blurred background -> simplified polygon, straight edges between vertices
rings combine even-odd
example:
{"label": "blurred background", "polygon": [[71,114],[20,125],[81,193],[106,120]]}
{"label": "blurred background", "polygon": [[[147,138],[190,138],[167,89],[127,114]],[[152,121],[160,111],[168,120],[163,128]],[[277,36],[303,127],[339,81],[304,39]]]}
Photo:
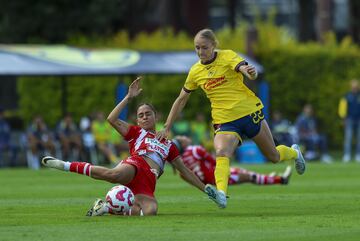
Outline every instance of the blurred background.
{"label": "blurred background", "polygon": [[[256,65],[261,74],[257,81],[245,81],[251,89],[258,94],[265,104],[265,112],[277,142],[286,144],[296,142],[301,144],[309,160],[325,162],[360,160],[360,153],[349,157],[343,152],[345,123],[349,106],[340,105],[341,101],[347,93],[352,92],[359,96],[356,84],[360,74],[360,2],[353,0],[174,0],[80,0],[76,1],[64,0],[10,1],[0,0],[0,167],[26,166],[39,169],[39,156],[46,154],[53,154],[60,158],[90,160],[94,163],[114,163],[126,155],[127,146],[105,121],[107,115],[126,92],[128,84],[138,75],[144,75],[142,96],[130,104],[127,112],[122,113],[121,118],[132,122],[136,105],[144,101],[153,103],[158,110],[159,126],[164,122],[173,102],[185,81],[188,69],[197,61],[193,45],[194,34],[205,27],[214,30],[219,40],[221,49],[233,49]],[[174,125],[173,134],[184,134],[192,137],[194,143],[203,145],[212,150],[212,132],[210,120],[210,105],[201,90],[193,93],[182,116]],[[244,142],[245,149],[239,150],[234,158],[241,162],[266,162],[253,144]],[[355,111],[359,120],[359,105],[355,106]]]}

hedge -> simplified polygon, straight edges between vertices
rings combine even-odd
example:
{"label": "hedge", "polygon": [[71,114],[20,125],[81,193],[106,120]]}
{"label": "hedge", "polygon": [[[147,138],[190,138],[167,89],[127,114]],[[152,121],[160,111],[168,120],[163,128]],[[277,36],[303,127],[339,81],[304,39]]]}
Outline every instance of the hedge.
{"label": "hedge", "polygon": [[[265,68],[265,78],[270,84],[271,105],[270,110],[280,109],[292,122],[301,111],[304,103],[312,103],[320,123],[320,127],[330,138],[330,142],[339,148],[342,138],[341,122],[337,116],[337,104],[339,99],[348,89],[348,80],[360,76],[360,52],[358,47],[353,44],[349,38],[345,38],[341,43],[337,43],[333,35],[329,34],[325,44],[315,43],[298,43],[286,29],[277,27],[270,22],[257,22],[259,41],[254,47],[257,58]],[[67,82],[68,91],[67,104],[67,109],[75,115],[76,119],[88,114],[95,110],[102,110],[107,113],[114,107],[116,85],[121,81],[128,84],[135,76],[111,77],[68,77]],[[193,49],[193,39],[183,33],[175,33],[167,28],[151,34],[141,33],[134,40],[129,40],[126,32],[121,32],[108,39],[96,37],[89,38],[82,36],[74,36],[68,40],[68,44],[84,47],[112,47],[154,51],[187,50]],[[29,121],[34,113],[42,113],[48,122],[53,126],[61,115],[61,88],[59,78],[48,78],[44,81],[37,78],[21,78],[19,82],[20,110],[25,120]],[[187,75],[145,75],[143,82],[144,90],[142,96],[129,106],[133,109],[140,101],[152,102],[159,111],[167,115],[174,100],[178,94]],[[217,33],[221,48],[244,52],[245,42],[244,42],[247,26],[243,25],[234,31],[225,28]],[[210,105],[201,90],[194,92],[184,113],[187,118],[191,119],[199,110],[205,113],[210,118]]]}

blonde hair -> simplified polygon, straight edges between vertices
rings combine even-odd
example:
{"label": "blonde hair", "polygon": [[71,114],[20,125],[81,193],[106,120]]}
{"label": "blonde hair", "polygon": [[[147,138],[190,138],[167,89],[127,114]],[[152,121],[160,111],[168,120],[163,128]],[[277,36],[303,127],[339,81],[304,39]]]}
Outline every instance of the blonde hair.
{"label": "blonde hair", "polygon": [[198,36],[202,38],[204,38],[208,40],[216,47],[217,47],[219,43],[214,33],[211,29],[203,29],[199,31],[195,36],[195,38]]}

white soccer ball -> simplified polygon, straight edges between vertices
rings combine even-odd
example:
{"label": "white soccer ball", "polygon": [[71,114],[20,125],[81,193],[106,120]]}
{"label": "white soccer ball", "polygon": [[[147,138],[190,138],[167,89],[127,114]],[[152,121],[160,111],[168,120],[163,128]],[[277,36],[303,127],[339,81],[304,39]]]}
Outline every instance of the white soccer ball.
{"label": "white soccer ball", "polygon": [[119,214],[121,214],[129,211],[131,207],[134,203],[134,195],[132,191],[128,187],[121,185],[117,185],[110,189],[110,190],[106,195],[106,199],[108,208],[110,213]]}

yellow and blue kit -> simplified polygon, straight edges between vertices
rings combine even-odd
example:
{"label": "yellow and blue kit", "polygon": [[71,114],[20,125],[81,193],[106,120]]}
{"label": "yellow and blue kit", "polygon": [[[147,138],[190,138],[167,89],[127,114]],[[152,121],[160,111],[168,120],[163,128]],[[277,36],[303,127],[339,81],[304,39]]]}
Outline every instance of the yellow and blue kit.
{"label": "yellow and blue kit", "polygon": [[193,65],[190,70],[184,86],[185,89],[191,91],[196,89],[199,87],[203,89],[211,103],[213,124],[219,124],[226,123],[248,115],[257,111],[263,108],[263,105],[261,101],[243,82],[243,75],[235,70],[238,64],[245,60],[239,56],[232,50],[216,50],[217,55],[214,61],[208,64],[203,64],[199,61]]}

